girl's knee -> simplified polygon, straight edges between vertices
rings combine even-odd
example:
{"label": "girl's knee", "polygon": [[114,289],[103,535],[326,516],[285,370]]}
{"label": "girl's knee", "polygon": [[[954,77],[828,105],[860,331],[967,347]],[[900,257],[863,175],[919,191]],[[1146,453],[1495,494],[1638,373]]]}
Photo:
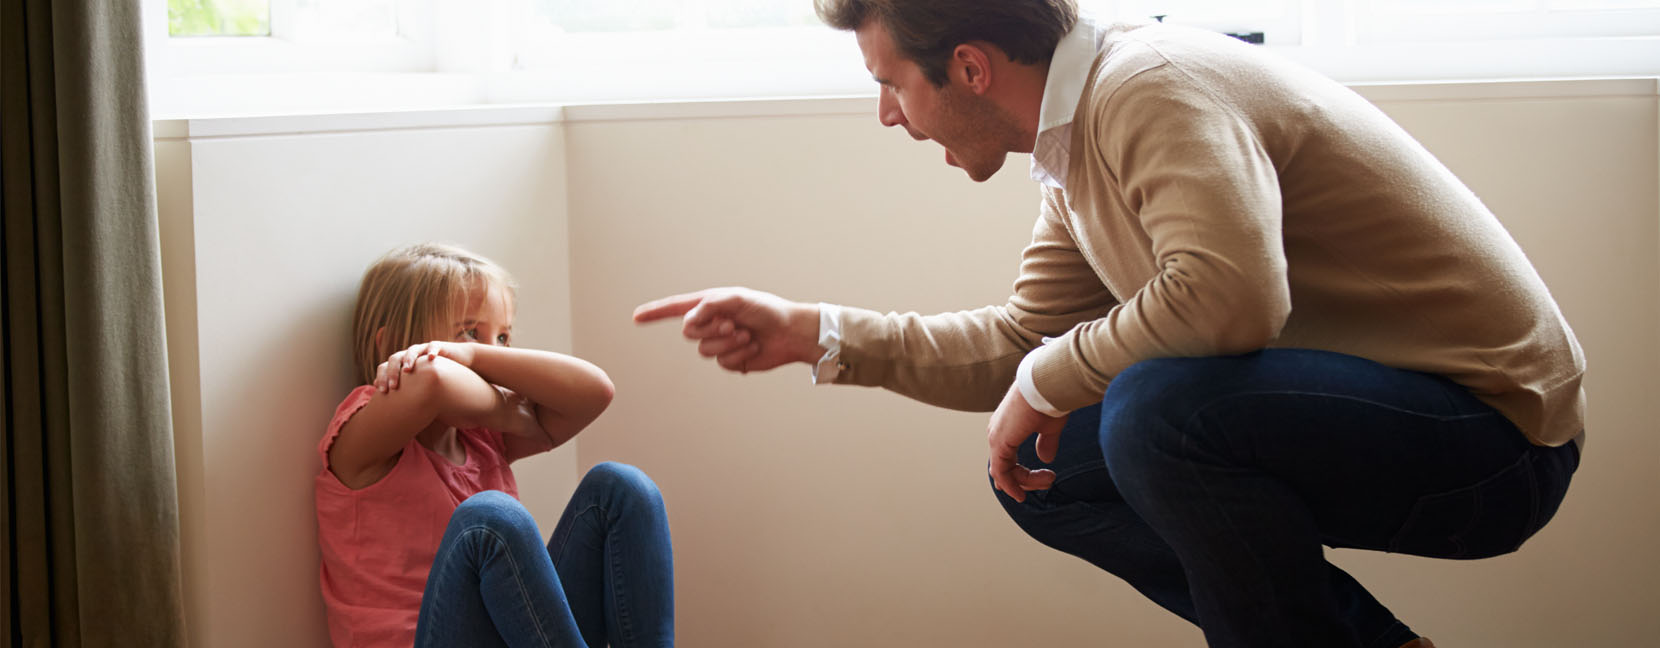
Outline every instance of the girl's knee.
{"label": "girl's knee", "polygon": [[535,529],[534,519],[518,499],[501,491],[489,490],[474,494],[460,504],[452,514],[449,526],[465,528],[484,527],[503,531],[521,528]]}
{"label": "girl's knee", "polygon": [[614,462],[603,462],[593,467],[584,477],[579,488],[595,488],[623,501],[639,501],[661,507],[662,496],[655,482],[641,470],[631,465]]}
{"label": "girl's knee", "polygon": [[465,511],[471,513],[488,514],[506,509],[522,508],[522,504],[514,497],[504,492],[497,490],[486,490],[474,494],[461,503],[457,510],[458,512]]}

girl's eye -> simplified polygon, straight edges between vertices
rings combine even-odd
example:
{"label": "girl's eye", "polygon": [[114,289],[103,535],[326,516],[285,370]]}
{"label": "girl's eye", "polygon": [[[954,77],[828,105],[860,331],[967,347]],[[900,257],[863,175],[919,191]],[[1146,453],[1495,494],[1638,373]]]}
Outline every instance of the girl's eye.
{"label": "girl's eye", "polygon": [[509,341],[509,336],[504,333],[497,336],[497,343],[501,345],[507,345]]}
{"label": "girl's eye", "polygon": [[476,328],[463,330],[460,334],[460,337],[469,340],[476,341],[478,336],[478,332]]}

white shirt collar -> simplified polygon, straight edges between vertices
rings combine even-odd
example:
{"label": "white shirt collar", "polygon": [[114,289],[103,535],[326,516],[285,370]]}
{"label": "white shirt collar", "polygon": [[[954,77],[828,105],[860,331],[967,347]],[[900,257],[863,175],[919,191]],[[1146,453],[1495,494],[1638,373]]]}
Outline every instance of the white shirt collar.
{"label": "white shirt collar", "polygon": [[1071,127],[1076,109],[1088,80],[1088,73],[1105,40],[1105,31],[1095,23],[1081,17],[1072,29],[1059,41],[1050,63],[1040,110],[1037,139],[1033,149],[1031,173],[1033,179],[1047,186],[1063,189],[1070,162]]}

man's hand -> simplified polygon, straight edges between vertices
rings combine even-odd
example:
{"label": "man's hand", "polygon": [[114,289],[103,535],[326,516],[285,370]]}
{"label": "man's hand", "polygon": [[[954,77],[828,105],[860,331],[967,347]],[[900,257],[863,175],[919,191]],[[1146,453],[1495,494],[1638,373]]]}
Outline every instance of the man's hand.
{"label": "man's hand", "polygon": [[725,369],[742,372],[768,370],[790,362],[815,363],[826,352],[817,342],[819,327],[817,305],[791,302],[771,294],[744,288],[715,288],[655,300],[637,307],[633,315],[635,323],[646,323],[674,316],[682,316],[684,337],[698,342],[698,352],[705,357],[715,358],[718,364]]}
{"label": "man's hand", "polygon": [[988,443],[990,447],[989,472],[997,489],[1018,502],[1024,502],[1026,491],[1048,489],[1054,484],[1055,472],[1045,469],[1031,470],[1019,464],[1017,451],[1021,444],[1033,434],[1037,434],[1036,451],[1039,459],[1046,463],[1052,462],[1058,449],[1059,437],[1066,421],[1066,417],[1054,418],[1039,412],[1031,407],[1017,385],[1012,385],[988,423]]}

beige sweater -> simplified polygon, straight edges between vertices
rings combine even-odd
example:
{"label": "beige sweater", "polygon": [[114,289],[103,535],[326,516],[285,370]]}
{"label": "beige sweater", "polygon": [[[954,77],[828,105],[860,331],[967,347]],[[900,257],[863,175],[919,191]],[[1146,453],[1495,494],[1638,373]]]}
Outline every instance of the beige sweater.
{"label": "beige sweater", "polygon": [[1008,303],[977,310],[928,316],[844,309],[841,383],[881,386],[934,405],[985,411],[997,406],[1023,356],[1035,352],[1033,382],[1046,401],[1066,412],[1098,401],[1116,374],[1144,358],[1235,354],[1270,347],[1323,349],[1368,358],[1386,365],[1448,376],[1506,415],[1535,444],[1560,445],[1583,434],[1583,352],[1539,276],[1498,220],[1452,173],[1374,106],[1343,86],[1266,51],[1214,34],[1163,25],[1114,28],[1092,71],[1076,114],[1066,192],[1045,188],[1039,216]]}

